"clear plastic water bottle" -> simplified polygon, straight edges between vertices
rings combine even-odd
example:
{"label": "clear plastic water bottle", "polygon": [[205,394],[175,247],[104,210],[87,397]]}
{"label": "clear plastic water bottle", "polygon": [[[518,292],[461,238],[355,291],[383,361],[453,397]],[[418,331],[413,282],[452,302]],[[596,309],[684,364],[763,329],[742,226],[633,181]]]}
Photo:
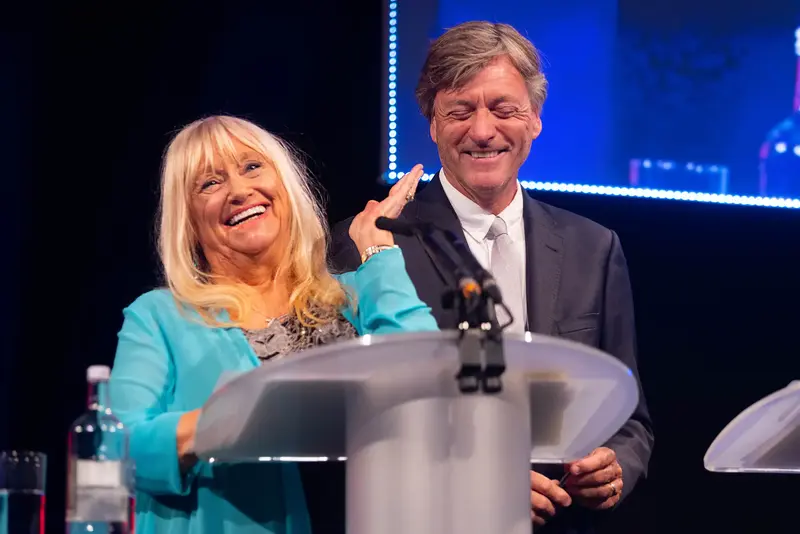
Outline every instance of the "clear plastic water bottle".
{"label": "clear plastic water bottle", "polygon": [[110,370],[108,366],[95,365],[87,369],[88,395],[88,410],[73,423],[69,434],[68,451],[68,477],[66,519],[67,534],[87,533],[100,534],[132,534],[132,467],[129,458],[128,435],[124,426],[112,413],[109,400],[108,385]]}

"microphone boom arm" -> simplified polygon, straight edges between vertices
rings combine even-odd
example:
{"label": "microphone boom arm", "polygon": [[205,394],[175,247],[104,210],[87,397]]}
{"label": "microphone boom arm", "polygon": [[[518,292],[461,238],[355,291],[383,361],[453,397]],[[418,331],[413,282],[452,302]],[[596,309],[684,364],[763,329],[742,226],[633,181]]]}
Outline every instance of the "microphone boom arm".
{"label": "microphone boom arm", "polygon": [[473,393],[481,390],[487,394],[499,393],[502,389],[501,377],[506,369],[502,331],[511,323],[499,326],[494,305],[500,305],[511,316],[510,312],[502,300],[499,288],[490,273],[481,266],[464,242],[451,232],[441,229],[430,223],[412,223],[381,217],[375,221],[378,228],[402,235],[417,237],[424,248],[430,255],[448,265],[451,281],[456,281],[444,294],[442,304],[447,308],[455,308],[457,312],[457,328],[460,332],[459,343],[460,369],[456,376],[461,393]]}

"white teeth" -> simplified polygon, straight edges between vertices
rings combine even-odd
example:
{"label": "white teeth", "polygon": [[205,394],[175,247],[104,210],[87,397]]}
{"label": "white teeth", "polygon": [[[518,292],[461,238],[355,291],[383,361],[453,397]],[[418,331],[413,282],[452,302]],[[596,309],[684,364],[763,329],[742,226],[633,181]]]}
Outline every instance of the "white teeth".
{"label": "white teeth", "polygon": [[474,152],[470,152],[470,155],[475,158],[479,159],[484,158],[489,158],[494,157],[500,154],[500,151],[482,152],[476,152],[472,151]]}
{"label": "white teeth", "polygon": [[237,224],[243,220],[254,215],[263,214],[267,209],[263,206],[254,206],[230,218],[227,222],[227,224],[232,226]]}

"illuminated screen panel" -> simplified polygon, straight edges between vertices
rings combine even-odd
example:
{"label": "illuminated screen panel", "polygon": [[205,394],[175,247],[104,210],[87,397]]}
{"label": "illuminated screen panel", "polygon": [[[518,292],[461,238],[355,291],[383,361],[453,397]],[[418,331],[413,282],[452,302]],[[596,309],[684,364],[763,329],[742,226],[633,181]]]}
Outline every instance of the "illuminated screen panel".
{"label": "illuminated screen panel", "polygon": [[385,104],[386,132],[386,182],[391,183],[417,163],[425,164],[427,180],[440,168],[437,150],[429,135],[429,125],[417,108],[414,91],[429,42],[448,28],[467,20],[487,20],[512,24],[532,41],[542,53],[550,91],[542,113],[543,129],[520,173],[520,182],[527,189],[775,207],[800,208],[800,2],[781,0],[742,0],[719,12],[719,4],[678,0],[526,0],[482,1],[472,0],[392,0],[387,3],[387,51]]}

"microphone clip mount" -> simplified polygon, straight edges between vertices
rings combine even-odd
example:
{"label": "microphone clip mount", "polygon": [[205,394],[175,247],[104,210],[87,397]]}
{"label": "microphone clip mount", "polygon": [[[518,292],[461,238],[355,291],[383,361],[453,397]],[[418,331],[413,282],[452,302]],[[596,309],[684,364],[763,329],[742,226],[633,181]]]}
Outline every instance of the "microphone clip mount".
{"label": "microphone clip mount", "polygon": [[478,286],[477,292],[462,285],[461,290],[449,290],[446,294],[443,304],[457,310],[458,345],[460,362],[460,368],[456,376],[460,392],[467,394],[482,392],[486,394],[496,394],[502,392],[502,382],[501,377],[506,368],[504,353],[502,330],[495,316],[493,299]]}
{"label": "microphone clip mount", "polygon": [[456,327],[459,332],[458,342],[460,368],[455,378],[462,393],[469,394],[480,392],[487,394],[496,394],[502,391],[502,376],[506,369],[502,332],[509,324],[500,326],[495,311],[495,306],[499,305],[505,308],[500,291],[488,272],[480,265],[466,245],[454,234],[431,223],[416,223],[380,217],[375,223],[379,228],[403,235],[416,237],[431,256],[443,266],[443,274],[451,281],[441,300],[445,309],[455,309],[457,317]]}

